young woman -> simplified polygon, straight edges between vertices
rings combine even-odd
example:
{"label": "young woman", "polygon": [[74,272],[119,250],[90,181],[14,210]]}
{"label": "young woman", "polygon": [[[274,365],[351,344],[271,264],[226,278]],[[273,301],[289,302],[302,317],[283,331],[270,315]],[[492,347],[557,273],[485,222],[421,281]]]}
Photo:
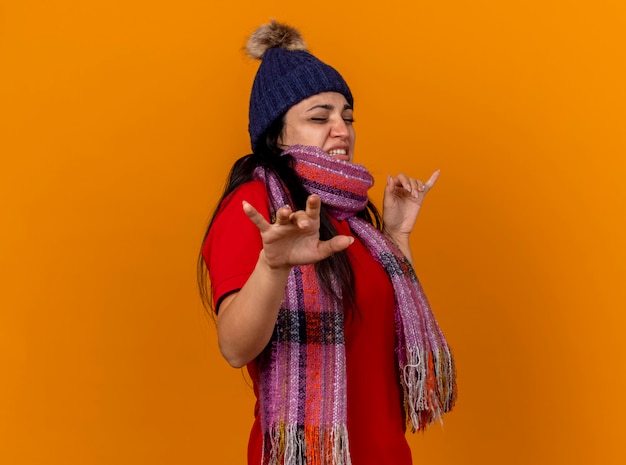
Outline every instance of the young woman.
{"label": "young woman", "polygon": [[258,401],[248,449],[248,464],[298,464],[411,465],[411,452],[404,436],[407,420],[413,431],[423,428],[452,408],[456,397],[454,361],[413,270],[409,238],[425,195],[437,181],[438,171],[425,182],[399,174],[386,180],[382,219],[366,195],[374,180],[364,166],[353,163],[355,142],[352,92],[338,72],[309,53],[297,29],[274,22],[256,29],[247,43],[248,54],[262,60],[254,82],[250,100],[249,129],[253,153],[238,160],[232,168],[225,192],[207,230],[199,263],[199,282],[207,301],[206,272],[208,268],[213,306],[217,313],[218,344],[224,357],[233,367],[247,366]]}

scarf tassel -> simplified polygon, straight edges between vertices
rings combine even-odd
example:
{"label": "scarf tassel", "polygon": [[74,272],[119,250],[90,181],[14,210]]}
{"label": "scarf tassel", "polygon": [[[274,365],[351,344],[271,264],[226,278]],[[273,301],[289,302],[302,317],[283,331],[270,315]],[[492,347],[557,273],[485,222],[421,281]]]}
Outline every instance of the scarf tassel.
{"label": "scarf tassel", "polygon": [[434,354],[428,350],[412,350],[408,352],[402,375],[405,404],[405,410],[410,421],[412,432],[423,430],[437,419],[442,423],[442,415],[453,408],[456,398],[455,371],[452,357],[448,350],[444,351],[440,349]]}
{"label": "scarf tassel", "polygon": [[264,442],[268,442],[269,448],[264,444],[264,452],[263,465],[351,465],[347,429],[344,425],[336,425],[327,429],[312,426],[292,425],[281,424],[269,429],[264,436]]}

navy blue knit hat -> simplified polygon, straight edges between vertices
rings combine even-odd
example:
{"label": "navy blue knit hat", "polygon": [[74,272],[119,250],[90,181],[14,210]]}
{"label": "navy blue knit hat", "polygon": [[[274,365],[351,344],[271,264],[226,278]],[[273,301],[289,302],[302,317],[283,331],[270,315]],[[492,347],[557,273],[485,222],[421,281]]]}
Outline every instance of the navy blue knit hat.
{"label": "navy blue knit hat", "polygon": [[248,55],[261,61],[252,87],[249,111],[249,132],[253,151],[255,149],[260,138],[275,120],[284,114],[289,108],[303,100],[316,94],[329,91],[341,93],[352,107],[353,98],[347,83],[335,69],[321,61],[307,51],[306,45],[298,31],[291,27],[272,20],[270,24],[259,27],[249,38],[246,48]]}

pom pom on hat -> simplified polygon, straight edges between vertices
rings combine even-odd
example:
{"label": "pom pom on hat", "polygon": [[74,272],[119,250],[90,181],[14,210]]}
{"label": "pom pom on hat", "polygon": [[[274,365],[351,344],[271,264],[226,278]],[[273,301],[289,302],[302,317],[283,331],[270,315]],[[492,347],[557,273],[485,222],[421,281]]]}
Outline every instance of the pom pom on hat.
{"label": "pom pom on hat", "polygon": [[322,92],[335,92],[343,94],[348,103],[353,107],[353,98],[347,83],[335,69],[319,60],[309,52],[299,30],[273,20],[268,24],[261,26],[254,31],[247,42],[246,49],[248,55],[261,61],[253,83],[250,99],[248,128],[251,140],[252,149],[256,150],[258,142],[273,122],[282,116],[292,106],[307,98]]}
{"label": "pom pom on hat", "polygon": [[273,48],[282,48],[289,51],[297,51],[295,50],[308,51],[307,46],[298,30],[285,24],[279,23],[272,19],[270,24],[264,25],[255,30],[248,40],[246,47],[246,51],[249,56],[254,59],[261,60],[268,49]]}

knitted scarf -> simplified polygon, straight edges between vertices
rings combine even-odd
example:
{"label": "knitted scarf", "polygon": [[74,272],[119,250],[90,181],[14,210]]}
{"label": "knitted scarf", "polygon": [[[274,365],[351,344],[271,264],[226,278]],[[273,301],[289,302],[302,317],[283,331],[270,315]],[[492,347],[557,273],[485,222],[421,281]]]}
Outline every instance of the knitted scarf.
{"label": "knitted scarf", "polygon": [[[346,405],[346,366],[344,336],[344,309],[339,300],[323,291],[312,265],[294,267],[290,274],[271,341],[260,357],[259,399],[263,434],[263,463],[270,465],[350,465]],[[367,206],[367,190],[373,185],[373,178],[363,166],[331,158],[319,148],[295,145],[283,152],[295,158],[294,168],[309,193],[319,195],[328,212],[338,220],[347,220],[351,230],[387,272],[394,291],[399,377],[403,390],[405,412],[412,431],[421,430],[453,407],[456,397],[455,369],[452,354],[436,321],[412,266],[396,245],[367,222],[354,216]],[[273,213],[282,206],[292,203],[280,180],[262,168],[256,168],[255,177],[266,183]],[[337,282],[332,282],[338,296],[341,292]]]}

